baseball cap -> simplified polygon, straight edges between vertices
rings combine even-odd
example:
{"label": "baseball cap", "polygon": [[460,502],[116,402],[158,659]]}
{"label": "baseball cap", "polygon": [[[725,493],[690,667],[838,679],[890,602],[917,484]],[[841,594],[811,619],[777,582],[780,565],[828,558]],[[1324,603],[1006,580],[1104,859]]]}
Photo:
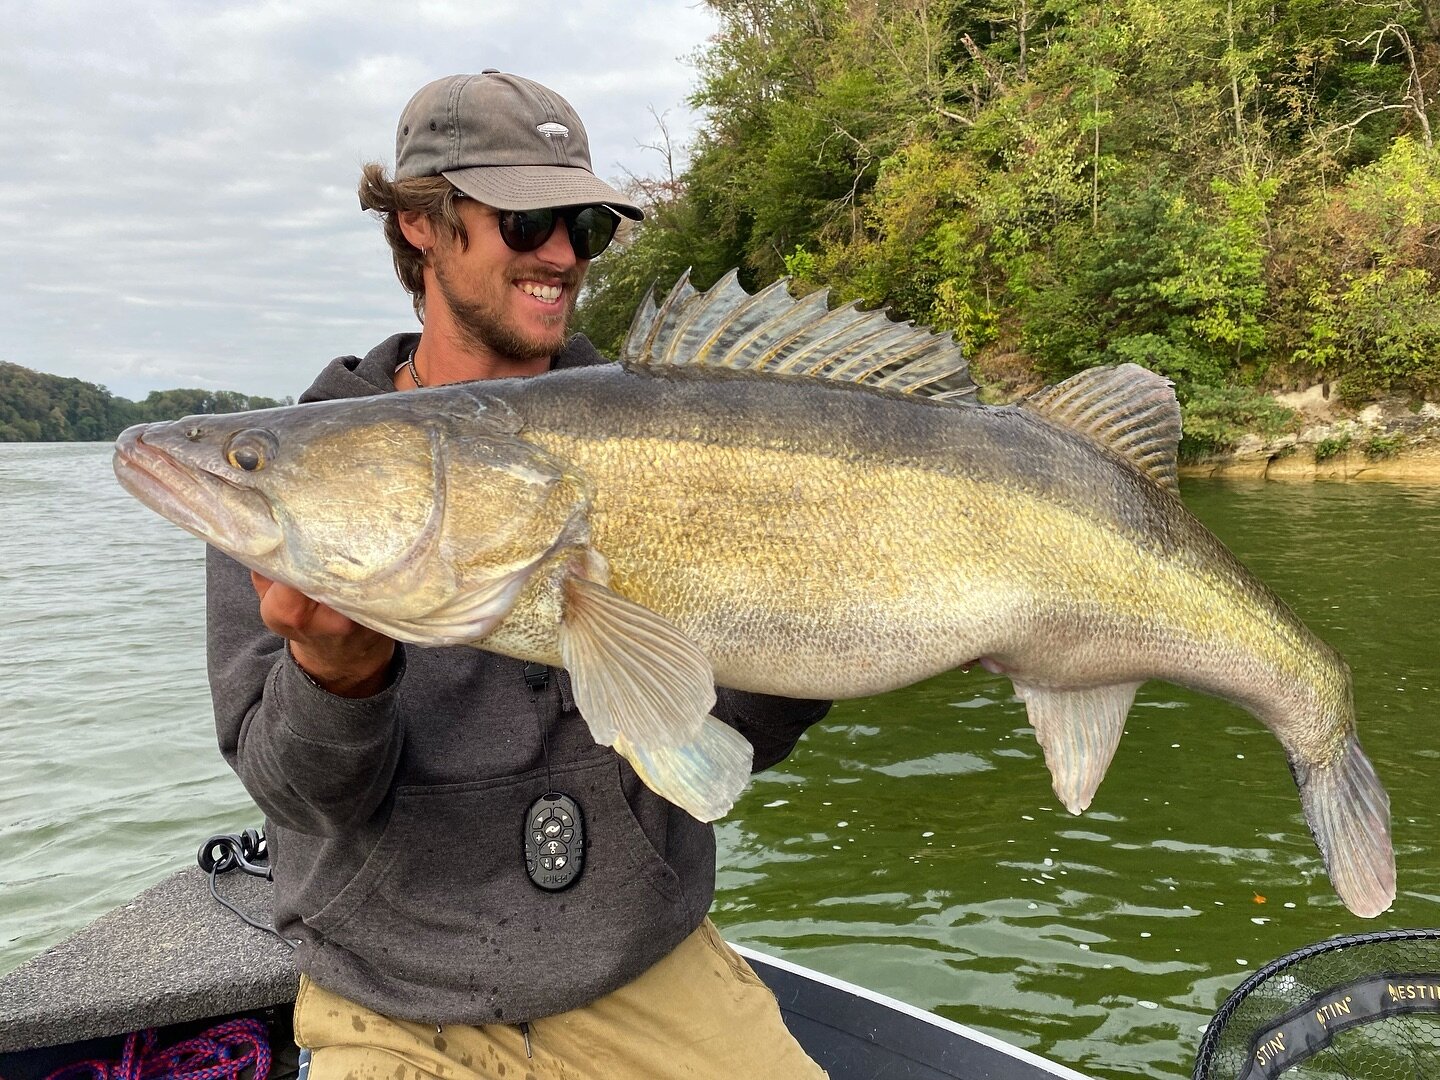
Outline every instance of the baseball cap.
{"label": "baseball cap", "polygon": [[599,203],[638,221],[645,215],[637,204],[593,174],[585,127],[567,100],[539,83],[490,68],[478,74],[448,76],[423,86],[407,104],[397,129],[395,179],[442,175],[466,195],[501,210],[525,210]]}

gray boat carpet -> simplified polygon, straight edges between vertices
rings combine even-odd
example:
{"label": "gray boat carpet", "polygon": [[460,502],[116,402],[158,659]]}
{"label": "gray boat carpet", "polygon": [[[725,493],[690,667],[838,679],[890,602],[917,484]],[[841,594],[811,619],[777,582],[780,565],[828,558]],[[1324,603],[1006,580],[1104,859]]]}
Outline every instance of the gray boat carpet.
{"label": "gray boat carpet", "polygon": [[[208,876],[195,865],[175,874],[0,978],[0,1054],[265,1008],[293,1000],[299,983],[289,948],[277,938],[250,927],[210,897]],[[217,881],[218,893],[264,924],[270,921],[270,885],[260,878],[230,872]]]}

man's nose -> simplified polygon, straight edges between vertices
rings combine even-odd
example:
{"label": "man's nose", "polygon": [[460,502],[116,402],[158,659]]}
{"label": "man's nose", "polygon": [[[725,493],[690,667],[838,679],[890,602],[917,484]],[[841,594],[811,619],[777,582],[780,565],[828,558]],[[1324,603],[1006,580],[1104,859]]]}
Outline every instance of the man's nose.
{"label": "man's nose", "polygon": [[569,237],[569,223],[564,218],[556,221],[555,227],[551,235],[535,254],[543,261],[558,270],[568,270],[580,261],[576,256]]}

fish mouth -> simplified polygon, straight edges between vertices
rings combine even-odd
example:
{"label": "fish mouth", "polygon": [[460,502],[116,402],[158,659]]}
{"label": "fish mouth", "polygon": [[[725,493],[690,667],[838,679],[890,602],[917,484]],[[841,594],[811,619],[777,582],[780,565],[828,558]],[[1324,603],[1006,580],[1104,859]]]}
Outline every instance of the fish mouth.
{"label": "fish mouth", "polygon": [[117,480],[129,493],[163,517],[210,544],[238,557],[255,558],[270,553],[282,543],[281,531],[262,497],[206,470],[189,466],[169,453],[146,442],[143,436],[153,425],[140,424],[127,429],[117,438],[112,463]]}

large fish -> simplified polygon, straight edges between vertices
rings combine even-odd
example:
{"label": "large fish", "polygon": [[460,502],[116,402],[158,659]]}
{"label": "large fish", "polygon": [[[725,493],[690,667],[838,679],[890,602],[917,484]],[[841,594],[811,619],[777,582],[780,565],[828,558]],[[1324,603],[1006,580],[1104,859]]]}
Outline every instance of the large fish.
{"label": "large fish", "polygon": [[1395,896],[1387,797],[1356,739],[1349,668],[1182,506],[1175,477],[1180,415],[1170,383],[1134,365],[1086,371],[1013,407],[980,406],[954,342],[849,306],[828,312],[823,294],[795,302],[780,283],[749,297],[730,276],[705,294],[682,282],[659,309],[650,301],[638,312],[620,364],[130,428],[116,444],[118,478],[145,504],[249,566],[404,642],[469,645],[569,669],[593,737],[624,754],[650,786],[704,820],[724,814],[748,779],[749,743],[709,715],[714,684],[793,697],[846,698],[882,693],[973,661],[1009,676],[1026,705],[1061,801],[1076,814],[1088,806],[1113,754],[1138,685],[1158,677],[1239,703],[1268,727],[1284,746],[1308,822],[1338,894],[1357,915],[1377,916]]}

